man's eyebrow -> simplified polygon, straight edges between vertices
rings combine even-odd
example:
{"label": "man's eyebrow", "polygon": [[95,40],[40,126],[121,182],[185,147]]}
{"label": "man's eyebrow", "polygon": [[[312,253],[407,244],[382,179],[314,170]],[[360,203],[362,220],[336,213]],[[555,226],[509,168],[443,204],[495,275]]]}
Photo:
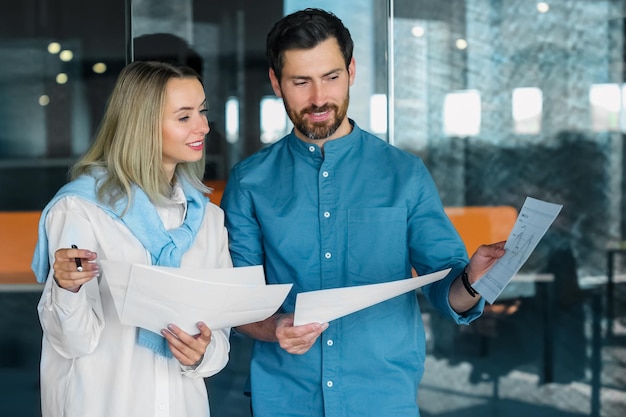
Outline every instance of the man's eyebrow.
{"label": "man's eyebrow", "polygon": [[330,71],[325,74],[323,74],[323,77],[326,77],[333,74],[342,72],[346,69],[339,67],[341,68],[337,68]]}
{"label": "man's eyebrow", "polygon": [[310,80],[314,77],[308,76],[300,75],[302,76],[292,76],[286,77],[290,80]]}
{"label": "man's eyebrow", "polygon": [[[292,80],[309,80],[314,78],[313,76],[295,75],[293,76],[287,77]],[[322,78],[329,76],[336,73],[342,72],[342,68],[337,68],[322,74]]]}

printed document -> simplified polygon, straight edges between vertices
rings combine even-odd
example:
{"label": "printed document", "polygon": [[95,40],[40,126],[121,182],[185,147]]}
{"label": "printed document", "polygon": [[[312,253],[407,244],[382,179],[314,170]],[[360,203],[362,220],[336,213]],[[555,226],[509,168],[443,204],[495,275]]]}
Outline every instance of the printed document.
{"label": "printed document", "polygon": [[506,286],[527,260],[530,255],[560,212],[562,205],[547,202],[527,197],[504,247],[506,251],[505,255],[497,261],[487,273],[471,286],[491,304],[496,300]]}

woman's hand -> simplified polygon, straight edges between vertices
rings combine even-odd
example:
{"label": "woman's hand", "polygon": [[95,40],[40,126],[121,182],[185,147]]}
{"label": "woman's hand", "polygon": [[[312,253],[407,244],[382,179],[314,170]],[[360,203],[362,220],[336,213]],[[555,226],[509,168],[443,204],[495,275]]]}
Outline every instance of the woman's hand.
{"label": "woman's hand", "polygon": [[[97,257],[96,253],[86,249],[66,248],[62,248],[55,251],[55,259],[52,266],[54,279],[60,287],[73,292],[78,292],[81,286],[95,277],[99,276],[99,266],[95,261]],[[78,268],[78,258],[81,268]]]}
{"label": "woman's hand", "polygon": [[212,332],[205,323],[200,322],[196,324],[200,333],[192,336],[173,324],[170,324],[167,329],[163,329],[161,333],[168,342],[170,349],[175,357],[182,365],[189,366],[198,366],[202,361],[207,348],[211,341]]}

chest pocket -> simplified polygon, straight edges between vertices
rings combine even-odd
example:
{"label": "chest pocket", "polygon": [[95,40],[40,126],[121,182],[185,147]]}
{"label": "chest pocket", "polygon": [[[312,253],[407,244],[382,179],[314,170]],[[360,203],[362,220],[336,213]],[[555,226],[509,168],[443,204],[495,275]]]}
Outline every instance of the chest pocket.
{"label": "chest pocket", "polygon": [[408,278],[406,274],[407,264],[407,209],[392,207],[390,208],[373,208],[349,210],[347,214],[347,222],[348,226],[347,235],[347,265],[350,281],[354,284],[367,284],[385,282],[394,279]]}

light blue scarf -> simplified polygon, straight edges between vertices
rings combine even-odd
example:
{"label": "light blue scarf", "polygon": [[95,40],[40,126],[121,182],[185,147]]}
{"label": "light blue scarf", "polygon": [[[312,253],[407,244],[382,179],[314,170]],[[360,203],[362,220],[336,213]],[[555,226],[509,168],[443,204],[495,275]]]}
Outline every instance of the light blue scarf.
{"label": "light blue scarf", "polygon": [[[38,282],[45,282],[49,271],[48,248],[48,242],[45,227],[45,219],[50,208],[60,199],[72,195],[82,198],[95,204],[113,218],[123,223],[137,238],[150,253],[153,265],[180,267],[182,256],[193,243],[197,232],[202,223],[208,198],[181,177],[180,182],[187,200],[187,213],[183,224],[176,229],[166,230],[153,203],[149,199],[142,189],[133,184],[132,191],[132,200],[128,210],[123,217],[119,217],[126,206],[126,198],[118,200],[114,207],[105,204],[97,199],[97,190],[99,178],[88,175],[83,175],[63,186],[46,206],[43,210],[39,221],[38,238],[32,263],[32,267]],[[165,338],[160,335],[138,327],[137,338],[137,343],[154,351],[166,357],[171,358],[172,354]]]}

